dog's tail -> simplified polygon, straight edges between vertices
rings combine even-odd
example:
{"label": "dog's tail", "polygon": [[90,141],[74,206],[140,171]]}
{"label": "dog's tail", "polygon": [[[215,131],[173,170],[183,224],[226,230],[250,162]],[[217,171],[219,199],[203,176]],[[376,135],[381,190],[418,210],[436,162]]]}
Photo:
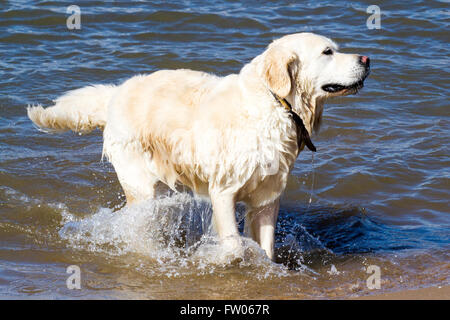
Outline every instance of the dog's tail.
{"label": "dog's tail", "polygon": [[39,127],[44,130],[61,132],[69,130],[77,132],[89,132],[97,128],[103,128],[106,124],[108,105],[118,87],[111,85],[94,85],[71,91],[60,97],[55,101],[55,105],[44,109],[41,105],[35,106],[29,106],[27,109],[28,117]]}

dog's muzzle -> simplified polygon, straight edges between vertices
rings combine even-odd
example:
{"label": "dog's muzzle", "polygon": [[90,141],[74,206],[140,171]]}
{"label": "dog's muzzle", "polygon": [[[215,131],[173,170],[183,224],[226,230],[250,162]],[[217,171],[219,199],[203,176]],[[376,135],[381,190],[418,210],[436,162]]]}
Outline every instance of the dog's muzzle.
{"label": "dog's muzzle", "polygon": [[355,93],[362,88],[363,88],[364,84],[364,80],[366,79],[370,72],[370,58],[366,56],[360,56],[359,59],[358,63],[362,66],[364,67],[365,71],[361,79],[349,85],[344,85],[335,83],[327,84],[323,85],[321,88],[325,91],[331,93],[336,93],[345,91],[350,93],[353,92]]}

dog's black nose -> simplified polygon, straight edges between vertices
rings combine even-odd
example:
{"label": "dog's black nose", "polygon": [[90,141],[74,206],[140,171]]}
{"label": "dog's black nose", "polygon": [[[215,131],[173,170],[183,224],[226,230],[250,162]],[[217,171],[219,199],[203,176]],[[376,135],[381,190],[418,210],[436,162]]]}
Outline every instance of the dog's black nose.
{"label": "dog's black nose", "polygon": [[369,68],[370,66],[370,58],[367,56],[360,56],[359,59],[360,65],[361,63],[364,67]]}

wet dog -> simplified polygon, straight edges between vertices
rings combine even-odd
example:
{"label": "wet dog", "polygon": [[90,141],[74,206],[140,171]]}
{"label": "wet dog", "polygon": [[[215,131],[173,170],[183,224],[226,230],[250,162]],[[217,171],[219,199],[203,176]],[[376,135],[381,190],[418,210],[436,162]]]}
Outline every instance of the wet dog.
{"label": "wet dog", "polygon": [[45,109],[40,106],[28,107],[28,116],[39,127],[59,131],[69,130],[87,132],[96,128],[103,129],[104,144],[103,153],[113,165],[126,195],[128,204],[155,197],[155,186],[160,181],[174,189],[179,184],[187,186],[196,193],[210,197],[213,209],[213,225],[225,249],[238,254],[242,248],[235,215],[236,202],[243,201],[247,207],[245,230],[265,251],[269,258],[274,258],[274,236],[280,196],[285,188],[289,173],[300,151],[305,147],[315,150],[309,136],[320,126],[324,102],[329,98],[355,93],[361,88],[370,68],[370,62],[367,56],[340,53],[336,44],[328,38],[310,33],[299,33],[285,36],[271,43],[264,52],[243,67],[239,73],[221,77],[193,70],[161,70],[148,75],[135,76],[118,86],[108,85],[91,86],[69,92],[56,100],[55,105]]}

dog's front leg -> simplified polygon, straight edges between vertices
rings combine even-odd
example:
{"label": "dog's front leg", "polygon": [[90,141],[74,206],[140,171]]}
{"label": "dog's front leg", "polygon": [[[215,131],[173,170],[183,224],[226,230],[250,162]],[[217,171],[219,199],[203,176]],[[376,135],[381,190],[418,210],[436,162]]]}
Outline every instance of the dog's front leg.
{"label": "dog's front leg", "polygon": [[246,215],[245,226],[246,233],[250,235],[254,241],[256,241],[266,253],[269,258],[273,260],[274,258],[275,230],[279,207],[279,198],[271,204],[261,207],[249,209]]}
{"label": "dog's front leg", "polygon": [[243,253],[243,249],[237,226],[235,214],[235,198],[234,194],[230,194],[219,192],[210,192],[210,196],[213,208],[213,226],[219,237],[225,251],[239,256]]}

